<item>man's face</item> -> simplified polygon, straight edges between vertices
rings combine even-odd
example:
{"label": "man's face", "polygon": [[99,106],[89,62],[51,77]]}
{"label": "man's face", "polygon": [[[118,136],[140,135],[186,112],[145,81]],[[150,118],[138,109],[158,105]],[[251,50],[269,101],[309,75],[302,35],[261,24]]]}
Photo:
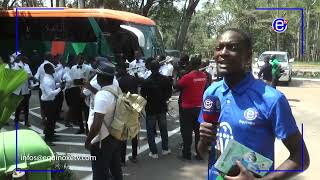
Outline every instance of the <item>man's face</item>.
{"label": "man's face", "polygon": [[228,75],[237,74],[245,72],[246,66],[246,65],[251,57],[250,53],[249,55],[248,47],[244,47],[247,45],[243,42],[243,37],[239,33],[232,31],[228,31],[224,33],[223,33],[219,39],[218,38],[218,43],[215,48],[215,57],[219,73],[223,76]]}
{"label": "man's face", "polygon": [[98,65],[98,60],[96,59],[93,61],[92,61],[91,65],[93,69],[96,69]]}
{"label": "man's face", "polygon": [[83,56],[79,56],[78,59],[78,64],[81,65],[84,63],[84,57]]}
{"label": "man's face", "polygon": [[101,86],[102,86],[103,80],[102,79],[102,75],[98,74],[97,75],[97,83]]}
{"label": "man's face", "polygon": [[140,52],[139,51],[135,51],[135,59],[138,60],[142,58],[140,57],[142,57]]}
{"label": "man's face", "polygon": [[51,75],[55,73],[55,71],[53,67],[51,65],[48,69],[47,73]]}

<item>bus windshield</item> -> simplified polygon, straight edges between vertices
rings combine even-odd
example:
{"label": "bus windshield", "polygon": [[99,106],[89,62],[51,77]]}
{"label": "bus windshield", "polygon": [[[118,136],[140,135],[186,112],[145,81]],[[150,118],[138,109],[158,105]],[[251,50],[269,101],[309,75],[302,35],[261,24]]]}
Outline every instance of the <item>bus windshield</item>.
{"label": "bus windshield", "polygon": [[145,41],[144,46],[145,47],[140,47],[143,49],[144,57],[146,58],[151,57],[155,57],[155,56],[160,54],[164,54],[164,47],[161,35],[157,28],[155,26],[151,26],[143,25],[139,24],[129,23],[129,25],[138,29],[143,33]]}

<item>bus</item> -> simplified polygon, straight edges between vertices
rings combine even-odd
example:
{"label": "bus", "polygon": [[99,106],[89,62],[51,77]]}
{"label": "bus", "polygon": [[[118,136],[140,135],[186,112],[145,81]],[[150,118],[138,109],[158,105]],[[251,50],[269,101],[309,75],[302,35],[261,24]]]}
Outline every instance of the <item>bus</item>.
{"label": "bus", "polygon": [[[16,23],[16,10],[4,10],[0,11],[0,41],[1,45],[0,54],[4,60],[17,49],[21,50],[26,55],[30,58],[35,51],[41,54],[49,51],[53,55],[61,55],[62,59],[67,61],[70,55],[75,55],[82,53],[89,58],[92,58],[99,55],[109,57],[115,62],[121,58],[130,61],[134,60],[134,51],[140,50],[144,58],[153,57],[165,53],[162,37],[153,20],[143,16],[128,12],[106,9],[82,9],[64,8],[61,10],[55,9],[51,10],[45,9],[35,9],[29,8],[26,10],[18,9],[18,23]],[[16,36],[16,25],[17,27],[18,36]]]}

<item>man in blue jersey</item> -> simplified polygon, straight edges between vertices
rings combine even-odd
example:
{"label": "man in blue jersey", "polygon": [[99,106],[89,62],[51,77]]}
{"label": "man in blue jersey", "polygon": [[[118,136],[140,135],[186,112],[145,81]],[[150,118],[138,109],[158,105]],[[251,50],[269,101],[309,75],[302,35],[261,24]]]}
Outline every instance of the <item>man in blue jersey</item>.
{"label": "man in blue jersey", "polygon": [[[231,138],[246,146],[258,153],[274,161],[274,144],[275,138],[281,139],[283,143],[291,154],[277,169],[282,170],[291,170],[291,172],[281,171],[269,173],[260,179],[286,179],[296,175],[300,172],[292,172],[292,170],[296,170],[307,169],[309,165],[309,156],[305,144],[301,145],[302,137],[299,131],[287,100],[283,94],[260,80],[256,80],[248,70],[252,55],[252,45],[251,38],[245,33],[237,29],[228,29],[219,37],[215,49],[215,57],[219,73],[224,77],[223,80],[213,84],[204,92],[203,100],[209,95],[217,96],[221,102],[221,112],[218,124],[211,124],[203,121],[202,112],[199,117],[200,127],[200,140],[198,146],[198,150],[203,158],[207,156],[208,152],[208,148],[212,142],[216,141],[218,149],[222,152]],[[227,180],[249,180],[257,178],[252,173],[245,169],[241,163],[237,162],[240,172],[234,175],[229,174],[224,177]],[[210,156],[209,173],[209,180],[215,180],[220,174],[213,166],[216,159]],[[304,151],[304,162],[302,156]]]}

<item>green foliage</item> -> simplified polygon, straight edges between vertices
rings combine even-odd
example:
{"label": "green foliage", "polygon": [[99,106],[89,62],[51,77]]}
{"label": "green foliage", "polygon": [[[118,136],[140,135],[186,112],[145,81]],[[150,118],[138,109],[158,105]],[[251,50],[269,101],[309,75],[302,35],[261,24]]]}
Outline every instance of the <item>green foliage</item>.
{"label": "green foliage", "polygon": [[168,50],[174,48],[174,46],[176,38],[177,30],[179,26],[180,18],[182,16],[182,12],[177,7],[173,6],[173,3],[161,3],[157,6],[156,6],[150,10],[150,18],[154,19],[156,22],[163,36],[165,46]]}
{"label": "green foliage", "polygon": [[1,101],[0,106],[0,129],[9,119],[10,115],[14,112],[16,108],[19,104],[23,97],[12,94],[16,89],[26,81],[28,77],[26,72],[22,70],[17,71],[5,68],[5,64],[1,65],[0,66],[0,97]]}

